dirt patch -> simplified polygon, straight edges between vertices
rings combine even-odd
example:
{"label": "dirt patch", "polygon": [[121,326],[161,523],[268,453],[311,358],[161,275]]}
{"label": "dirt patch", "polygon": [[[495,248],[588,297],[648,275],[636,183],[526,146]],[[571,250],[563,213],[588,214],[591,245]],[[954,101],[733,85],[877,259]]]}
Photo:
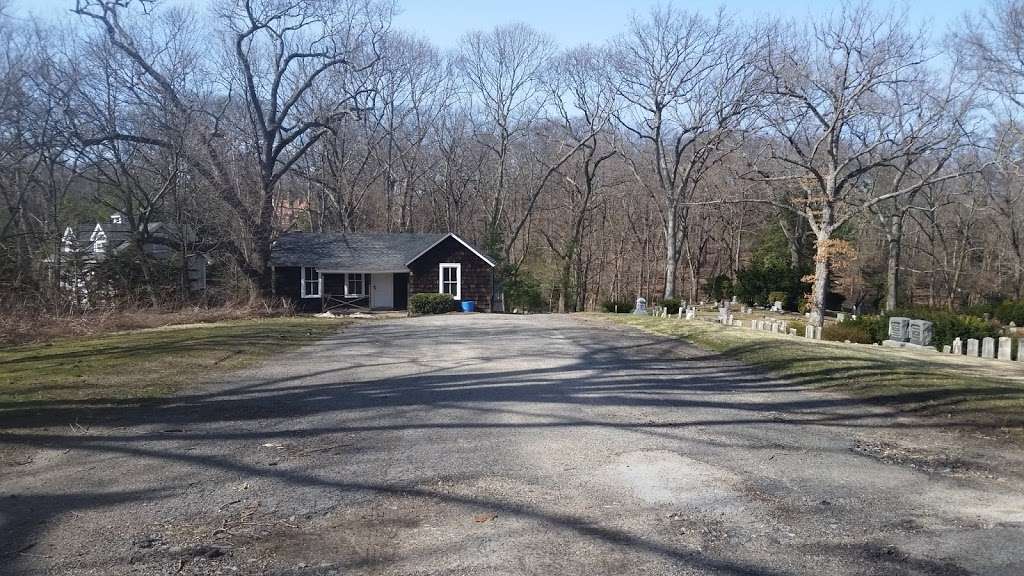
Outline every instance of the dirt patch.
{"label": "dirt patch", "polygon": [[905,466],[930,474],[939,474],[952,477],[997,478],[997,474],[986,463],[943,451],[925,448],[900,446],[894,443],[882,441],[861,439],[856,441],[851,449],[855,452],[889,464]]}

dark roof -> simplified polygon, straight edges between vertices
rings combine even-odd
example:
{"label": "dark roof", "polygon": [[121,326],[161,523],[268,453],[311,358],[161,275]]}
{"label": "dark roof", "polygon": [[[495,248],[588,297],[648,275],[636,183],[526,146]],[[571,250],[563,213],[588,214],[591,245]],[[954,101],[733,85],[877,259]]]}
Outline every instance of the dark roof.
{"label": "dark roof", "polygon": [[310,266],[325,270],[360,272],[396,272],[406,270],[408,262],[447,235],[442,233],[313,233],[297,232],[283,235],[274,243],[271,261],[275,266]]}

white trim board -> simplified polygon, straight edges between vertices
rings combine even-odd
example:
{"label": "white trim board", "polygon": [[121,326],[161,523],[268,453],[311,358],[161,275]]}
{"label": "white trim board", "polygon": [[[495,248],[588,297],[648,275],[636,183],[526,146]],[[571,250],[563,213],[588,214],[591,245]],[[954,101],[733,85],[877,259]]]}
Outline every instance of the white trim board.
{"label": "white trim board", "polygon": [[408,266],[417,260],[445,240],[449,237],[453,238],[483,260],[492,267],[496,267],[496,263],[486,256],[482,254],[465,241],[455,234],[450,232],[429,246],[418,254],[406,264]]}

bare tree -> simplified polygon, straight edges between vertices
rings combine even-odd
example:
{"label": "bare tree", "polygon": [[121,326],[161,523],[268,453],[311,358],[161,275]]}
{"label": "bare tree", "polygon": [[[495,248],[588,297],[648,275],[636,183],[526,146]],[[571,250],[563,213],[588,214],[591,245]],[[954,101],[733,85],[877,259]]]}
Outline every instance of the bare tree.
{"label": "bare tree", "polygon": [[646,17],[634,16],[625,35],[613,43],[613,62],[619,94],[625,103],[615,115],[630,137],[623,140],[623,154],[636,178],[658,210],[666,249],[664,298],[675,297],[677,270],[687,224],[688,204],[709,169],[733,151],[736,146],[728,140],[739,127],[752,101],[755,72],[751,62],[750,40],[720,12],[711,19],[665,7],[654,7]]}
{"label": "bare tree", "polygon": [[757,173],[765,182],[798,189],[800,194],[771,201],[805,219],[817,242],[811,298],[811,322],[820,326],[823,322],[832,258],[843,257],[844,243],[834,238],[838,229],[871,206],[911,193],[928,185],[959,176],[961,172],[943,172],[944,162],[931,162],[918,173],[902,171],[911,181],[897,180],[895,189],[878,185],[884,170],[912,160],[933,148],[918,149],[916,128],[908,132],[902,122],[914,122],[893,111],[892,102],[912,89],[925,90],[923,37],[911,34],[905,15],[874,13],[867,4],[845,4],[839,14],[805,32],[786,25],[772,34],[761,63],[774,98],[762,111],[771,136]]}
{"label": "bare tree", "polygon": [[[141,97],[155,100],[169,112],[173,134],[152,135],[113,133],[98,135],[89,142],[128,140],[172,148],[187,134],[195,134],[202,145],[197,152],[182,145],[193,168],[203,175],[237,216],[252,251],[239,241],[232,248],[243,269],[264,293],[271,289],[269,258],[275,234],[273,219],[278,183],[329,130],[336,119],[353,114],[363,87],[344,83],[332,84],[342,88],[316,103],[311,101],[329,72],[342,68],[356,72],[366,70],[379,60],[378,45],[390,21],[393,6],[366,0],[352,0],[340,3],[311,0],[239,0],[219,12],[230,44],[226,49],[227,92],[213,98],[226,103],[219,110],[202,108],[209,96],[188,92],[189,62],[162,48],[160,40],[133,28],[129,10],[136,5],[148,16],[156,4],[151,0],[78,0],[75,13],[96,21],[112,46],[130,59],[139,70],[148,93]],[[240,190],[220,142],[235,92],[241,94],[238,104],[242,121],[236,126],[245,137],[238,156],[254,163],[258,193],[253,202]],[[176,34],[188,25],[179,20],[169,27],[168,34]]]}
{"label": "bare tree", "polygon": [[[615,101],[614,89],[604,68],[607,60],[603,54],[589,47],[583,47],[568,51],[560,56],[552,68],[549,83],[552,102],[560,119],[558,127],[579,150],[559,171],[561,188],[564,192],[555,203],[555,214],[561,225],[541,230],[550,250],[560,259],[560,270],[558,278],[558,312],[568,312],[568,294],[574,282],[583,275],[578,269],[574,279],[573,269],[580,263],[580,255],[587,223],[606,186],[601,180],[601,166],[616,155],[609,129]],[[582,305],[581,298],[573,298],[573,309]]]}
{"label": "bare tree", "polygon": [[504,211],[509,190],[509,175],[512,147],[518,139],[523,137],[538,117],[545,94],[542,76],[554,53],[554,45],[551,39],[524,24],[517,23],[497,27],[489,32],[475,32],[465,35],[461,41],[456,62],[472,95],[475,106],[483,125],[479,135],[481,143],[489,149],[494,157],[494,172],[486,228],[485,248],[499,256],[506,257],[513,242],[503,234],[501,223],[505,217]]}

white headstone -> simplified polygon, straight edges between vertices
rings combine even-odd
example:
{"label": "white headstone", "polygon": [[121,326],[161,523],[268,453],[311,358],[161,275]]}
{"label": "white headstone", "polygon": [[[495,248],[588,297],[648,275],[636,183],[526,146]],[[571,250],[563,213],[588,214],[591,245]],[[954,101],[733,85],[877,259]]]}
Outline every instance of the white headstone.
{"label": "white headstone", "polygon": [[943,353],[948,354],[950,353],[952,348],[951,347],[950,345],[944,345],[943,348]]}
{"label": "white headstone", "polygon": [[995,356],[995,339],[991,337],[986,337],[982,339],[982,357],[988,359],[993,359]]}
{"label": "white headstone", "polygon": [[647,303],[646,299],[642,297],[638,297],[636,300],[634,311],[633,313],[638,315],[647,314]]}
{"label": "white headstone", "polygon": [[967,350],[966,354],[971,357],[975,357],[975,358],[979,356],[979,340],[970,337],[967,341]]}
{"label": "white headstone", "polygon": [[1004,336],[998,339],[998,359],[1005,361],[1011,361],[1012,353],[1012,338]]}
{"label": "white headstone", "polygon": [[806,325],[805,328],[805,338],[812,339],[816,338],[815,337],[815,327],[812,325]]}
{"label": "white headstone", "polygon": [[957,355],[963,355],[964,352],[963,347],[963,342],[960,337],[956,337],[953,341],[951,349],[951,353]]}
{"label": "white headstone", "polygon": [[846,319],[846,314],[841,312],[837,314],[837,322],[841,323],[845,321]]}
{"label": "white headstone", "polygon": [[790,328],[788,331],[789,335],[792,336],[797,336],[798,334],[797,330],[794,328]]}
{"label": "white headstone", "polygon": [[818,340],[822,340],[822,335],[823,327],[815,327],[815,339]]}
{"label": "white headstone", "polygon": [[684,311],[684,307],[682,306],[680,306],[677,312],[677,319],[682,319],[683,317]]}

